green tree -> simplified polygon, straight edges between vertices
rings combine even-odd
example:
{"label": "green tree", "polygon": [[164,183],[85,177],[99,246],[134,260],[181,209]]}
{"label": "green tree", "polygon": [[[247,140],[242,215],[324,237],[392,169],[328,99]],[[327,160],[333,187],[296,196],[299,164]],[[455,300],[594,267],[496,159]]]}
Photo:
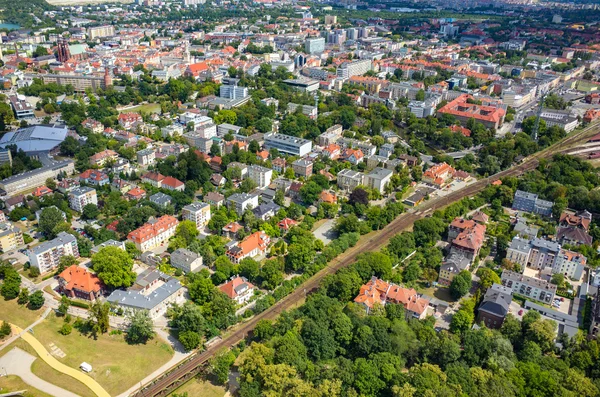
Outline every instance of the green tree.
{"label": "green tree", "polygon": [[87,220],[95,219],[100,213],[100,211],[97,205],[91,203],[89,204],[88,204],[83,207],[82,216],[83,219],[89,219]]}
{"label": "green tree", "polygon": [[469,291],[472,285],[471,274],[468,270],[463,270],[457,274],[452,280],[450,286],[450,292],[452,297],[457,300],[466,295]]}
{"label": "green tree", "polygon": [[57,268],[57,273],[60,273],[59,274],[67,268],[73,265],[77,265],[78,263],[77,259],[74,256],[70,255],[64,255],[66,256],[62,256],[59,260],[59,264]]}
{"label": "green tree", "polygon": [[124,251],[116,247],[108,246],[100,249],[97,253],[92,256],[92,262],[93,268],[106,286],[113,288],[127,287],[131,286],[137,277],[136,273],[132,271],[133,265],[133,261],[129,255]]}
{"label": "green tree", "polygon": [[147,310],[136,310],[128,316],[129,326],[127,332],[127,342],[134,344],[144,344],[153,338],[155,334],[153,322]]}
{"label": "green tree", "polygon": [[41,308],[44,304],[45,303],[45,299],[42,290],[38,290],[34,292],[29,296],[29,302],[28,307],[32,310],[37,310]]}
{"label": "green tree", "polygon": [[190,331],[179,332],[178,339],[186,351],[190,351],[196,349],[200,344],[202,340],[201,336],[196,332]]}
{"label": "green tree", "polygon": [[270,259],[265,261],[260,271],[260,278],[262,287],[270,290],[274,289],[282,283],[284,278],[283,267],[282,262],[278,259]]}
{"label": "green tree", "polygon": [[251,258],[245,258],[240,262],[239,269],[240,274],[246,278],[250,281],[254,282],[259,275],[260,271],[260,266],[258,262]]}
{"label": "green tree", "polygon": [[198,276],[188,285],[188,289],[190,296],[191,300],[200,305],[206,303],[209,299],[212,293],[215,288],[211,280],[205,277]]}
{"label": "green tree", "polygon": [[43,233],[50,239],[56,237],[56,226],[62,224],[66,223],[62,211],[57,208],[53,206],[42,209],[40,216],[38,226],[39,230]]}
{"label": "green tree", "polygon": [[175,236],[183,238],[185,241],[187,246],[193,242],[199,234],[197,227],[195,222],[188,220],[184,220],[178,224],[176,229]]}
{"label": "green tree", "polygon": [[27,304],[29,301],[29,290],[26,288],[22,288],[18,296],[18,301],[17,299],[18,304],[23,305]]}
{"label": "green tree", "polygon": [[57,310],[57,313],[62,316],[66,316],[71,303],[69,299],[64,295],[61,298],[59,306]]}
{"label": "green tree", "polygon": [[215,378],[217,383],[223,385],[227,383],[229,371],[231,367],[234,363],[236,358],[232,351],[227,350],[219,353],[209,360],[209,368],[210,372]]}
{"label": "green tree", "polygon": [[93,333],[96,338],[98,334],[102,334],[107,332],[109,328],[109,322],[110,304],[107,302],[102,302],[96,301],[91,307],[89,311],[90,316],[88,319],[90,325]]}

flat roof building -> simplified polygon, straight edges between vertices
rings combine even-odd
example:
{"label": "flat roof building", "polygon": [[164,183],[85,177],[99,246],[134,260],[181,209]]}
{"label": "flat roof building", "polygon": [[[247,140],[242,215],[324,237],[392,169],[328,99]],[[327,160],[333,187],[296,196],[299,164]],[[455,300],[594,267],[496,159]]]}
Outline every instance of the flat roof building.
{"label": "flat roof building", "polygon": [[271,134],[269,135],[265,135],[265,147],[269,150],[274,148],[281,152],[292,155],[300,156],[301,157],[306,155],[312,151],[312,141],[283,134]]}

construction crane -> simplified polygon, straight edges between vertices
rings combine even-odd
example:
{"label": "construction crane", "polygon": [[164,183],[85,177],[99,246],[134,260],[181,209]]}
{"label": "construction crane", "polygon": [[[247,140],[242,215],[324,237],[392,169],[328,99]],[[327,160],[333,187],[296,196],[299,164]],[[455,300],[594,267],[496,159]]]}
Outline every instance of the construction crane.
{"label": "construction crane", "polygon": [[538,137],[539,127],[541,116],[541,114],[543,109],[544,103],[547,93],[545,92],[540,99],[540,100],[537,112],[536,117],[535,123],[532,132],[533,138],[537,143]]}

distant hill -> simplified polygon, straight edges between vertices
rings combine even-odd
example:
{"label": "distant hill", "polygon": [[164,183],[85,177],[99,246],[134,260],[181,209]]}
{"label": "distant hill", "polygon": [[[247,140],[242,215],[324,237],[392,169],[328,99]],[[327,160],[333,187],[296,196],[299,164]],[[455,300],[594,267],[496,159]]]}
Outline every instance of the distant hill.
{"label": "distant hill", "polygon": [[48,11],[54,8],[44,0],[28,0],[24,1],[6,0],[0,0],[0,8],[2,11],[0,14],[0,19],[7,23],[12,23],[17,24],[24,28],[32,27],[34,24],[34,20],[31,14],[41,17],[44,11]]}

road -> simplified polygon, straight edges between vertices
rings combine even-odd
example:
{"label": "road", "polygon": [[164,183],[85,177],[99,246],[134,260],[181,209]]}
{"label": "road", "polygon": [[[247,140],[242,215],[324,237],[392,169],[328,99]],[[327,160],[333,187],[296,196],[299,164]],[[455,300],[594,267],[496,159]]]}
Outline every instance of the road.
{"label": "road", "polygon": [[600,124],[595,123],[582,130],[574,133],[556,144],[529,157],[521,164],[467,186],[444,197],[426,202],[414,212],[407,212],[401,215],[365,243],[355,246],[344,253],[290,294],[265,311],[253,317],[246,322],[241,324],[219,342],[212,345],[204,351],[193,355],[186,361],[181,363],[149,384],[145,385],[132,396],[139,397],[145,397],[166,396],[184,380],[190,379],[207,360],[220,350],[234,346],[244,339],[249,336],[259,321],[276,319],[283,311],[294,308],[297,303],[305,298],[306,293],[317,289],[323,278],[353,263],[357,254],[369,251],[377,251],[386,245],[389,239],[398,233],[411,227],[415,221],[421,219],[439,209],[467,197],[471,197],[482,191],[493,181],[510,176],[518,176],[537,167],[540,158],[548,158],[555,154],[581,142],[598,133]]}

